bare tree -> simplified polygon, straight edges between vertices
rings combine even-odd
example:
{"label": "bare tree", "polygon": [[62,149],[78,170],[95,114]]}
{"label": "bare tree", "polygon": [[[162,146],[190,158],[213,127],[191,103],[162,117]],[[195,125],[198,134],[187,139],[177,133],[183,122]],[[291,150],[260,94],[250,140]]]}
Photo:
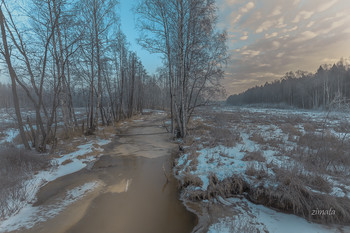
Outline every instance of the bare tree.
{"label": "bare tree", "polygon": [[214,27],[216,22],[215,9],[215,1],[211,0],[143,0],[138,6],[136,10],[139,16],[139,26],[141,33],[140,44],[151,52],[164,54],[165,63],[168,68],[169,92],[171,101],[170,108],[172,119],[172,132],[175,129],[173,123],[176,119],[177,128],[183,138],[187,135],[187,124],[195,108],[201,104],[205,104],[206,101],[198,101],[201,99],[208,99],[207,91],[216,92],[220,86],[218,80],[224,76],[221,67],[227,61],[226,33],[216,33]]}
{"label": "bare tree", "polygon": [[13,98],[14,105],[17,118],[17,121],[20,132],[21,138],[25,148],[30,149],[30,147],[26,138],[25,131],[24,132],[23,122],[19,106],[19,102],[18,100],[16,82],[17,76],[15,71],[12,65],[11,58],[7,41],[7,36],[5,26],[5,19],[1,6],[0,7],[0,22],[2,38],[3,50],[1,51],[3,55],[5,58],[9,72],[11,78],[11,82]]}

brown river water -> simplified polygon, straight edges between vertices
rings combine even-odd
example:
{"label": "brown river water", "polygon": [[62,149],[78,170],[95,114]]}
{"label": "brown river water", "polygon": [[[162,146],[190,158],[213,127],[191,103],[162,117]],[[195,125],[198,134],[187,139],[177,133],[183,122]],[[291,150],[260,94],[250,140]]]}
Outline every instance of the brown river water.
{"label": "brown river water", "polygon": [[80,186],[88,182],[96,182],[98,186],[81,199],[68,206],[58,215],[42,223],[38,223],[33,228],[19,232],[39,232],[94,233],[182,233],[191,232],[197,222],[197,217],[186,209],[180,200],[177,188],[177,181],[172,177],[168,183],[165,173],[169,176],[171,164],[171,155],[176,149],[176,145],[169,141],[169,136],[160,125],[163,114],[143,116],[144,121],[135,121],[131,123],[129,128],[121,135],[116,137],[111,144],[105,146],[105,150],[99,160],[92,165],[78,172],[60,178],[44,186],[39,192],[36,205],[41,206],[49,205],[60,196],[64,196],[67,190]]}

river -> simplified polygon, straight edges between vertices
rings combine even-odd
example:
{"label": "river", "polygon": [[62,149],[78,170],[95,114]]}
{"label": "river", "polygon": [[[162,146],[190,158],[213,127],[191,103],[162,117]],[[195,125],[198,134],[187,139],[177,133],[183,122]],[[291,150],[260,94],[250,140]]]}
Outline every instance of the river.
{"label": "river", "polygon": [[29,230],[24,230],[20,232],[32,232],[73,233],[77,232],[92,233],[159,233],[182,233],[191,232],[197,222],[196,216],[187,210],[179,199],[179,195],[177,187],[177,182],[171,175],[171,154],[176,151],[176,145],[169,140],[170,136],[160,124],[165,115],[159,113],[144,116],[142,120],[131,121],[126,129],[121,134],[116,136],[114,141],[106,146],[102,156],[93,164],[78,172],[60,178],[44,186],[38,193],[35,206],[48,207],[60,197],[66,195],[67,191],[93,181],[96,185],[94,189],[82,198],[66,207],[62,212],[44,222],[37,224]]}

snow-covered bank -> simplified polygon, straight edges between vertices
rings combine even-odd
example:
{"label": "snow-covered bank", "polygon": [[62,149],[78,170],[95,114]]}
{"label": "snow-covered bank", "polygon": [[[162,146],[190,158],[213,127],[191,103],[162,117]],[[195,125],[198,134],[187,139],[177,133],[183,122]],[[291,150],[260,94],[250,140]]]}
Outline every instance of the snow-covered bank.
{"label": "snow-covered bank", "polygon": [[[216,108],[200,112],[190,125],[189,135],[182,145],[184,151],[176,161],[174,169],[175,175],[182,183],[182,199],[190,201],[207,201],[211,202],[220,196],[227,198],[234,197],[238,194],[246,197],[250,200],[291,213],[304,217],[309,220],[325,223],[337,223],[348,224],[350,220],[350,185],[347,180],[350,175],[350,144],[349,139],[350,119],[342,114],[322,112],[272,109],[233,108]],[[307,229],[303,232],[335,232],[338,226],[334,226],[330,228],[308,222],[304,219],[293,215],[285,215],[298,219],[296,224],[300,224],[300,229]],[[335,215],[312,214],[314,210],[325,210],[330,208],[335,209]],[[212,229],[220,226],[225,233],[224,228],[232,219],[222,218]],[[270,232],[285,232],[279,228],[267,227]],[[282,213],[276,212],[267,216],[276,216],[283,219]],[[258,229],[259,223],[252,221],[253,229]],[[263,217],[265,225],[270,221],[268,217]],[[318,227],[322,227],[322,231],[318,231]]]}
{"label": "snow-covered bank", "polygon": [[[5,231],[10,231],[24,227],[30,228],[32,224],[36,223],[34,219],[39,222],[51,217],[58,213],[71,203],[80,198],[75,196],[76,193],[81,193],[77,191],[85,190],[84,193],[94,188],[97,184],[90,184],[72,191],[71,196],[68,191],[65,199],[61,203],[56,206],[52,206],[52,210],[48,209],[47,208],[45,217],[37,214],[44,211],[39,207],[33,207],[32,203],[34,203],[36,199],[36,195],[40,188],[49,182],[53,181],[60,177],[79,171],[87,166],[98,158],[103,150],[102,146],[111,142],[111,139],[101,139],[97,137],[90,140],[81,145],[78,145],[74,151],[70,153],[57,155],[56,157],[51,160],[51,167],[47,170],[43,170],[39,171],[30,178],[24,182],[23,188],[25,191],[25,198],[21,199],[16,198],[16,196],[7,198],[8,206],[15,206],[18,210],[17,212],[5,217],[1,223],[0,221],[0,232]],[[75,143],[79,143],[78,139]]]}
{"label": "snow-covered bank", "polygon": [[67,191],[65,198],[55,200],[55,203],[47,206],[32,206],[31,204],[27,204],[17,213],[4,221],[0,225],[0,232],[5,232],[14,231],[23,228],[28,229],[33,227],[36,223],[44,222],[49,219],[57,215],[62,211],[68,206],[86,195],[100,185],[98,182],[88,182],[83,185]]}
{"label": "snow-covered bank", "polygon": [[221,233],[244,232],[248,232],[253,233],[258,232],[281,233],[323,233],[350,232],[350,227],[327,226],[308,222],[304,219],[295,215],[282,213],[268,208],[261,205],[256,205],[244,199],[234,198],[230,198],[225,200],[231,207],[227,207],[232,209],[233,214],[230,216],[219,218],[216,223],[211,224],[207,233]]}

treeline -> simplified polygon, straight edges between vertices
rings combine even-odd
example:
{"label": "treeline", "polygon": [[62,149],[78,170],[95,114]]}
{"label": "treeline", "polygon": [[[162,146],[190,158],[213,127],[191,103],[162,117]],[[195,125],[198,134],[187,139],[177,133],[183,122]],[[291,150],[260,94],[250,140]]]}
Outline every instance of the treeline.
{"label": "treeline", "polygon": [[[2,106],[13,104],[22,141],[27,150],[33,147],[39,151],[45,151],[48,144],[55,144],[59,122],[63,122],[63,129],[66,135],[70,135],[78,129],[89,135],[97,129],[99,124],[108,125],[129,117],[145,108],[170,108],[172,133],[176,129],[181,138],[187,135],[187,125],[195,108],[205,104],[222,90],[219,82],[223,75],[222,66],[227,60],[226,32],[219,33],[215,31],[216,15],[215,0],[142,0],[135,9],[138,16],[140,35],[139,43],[153,53],[162,53],[164,60],[164,66],[156,76],[149,76],[135,52],[129,50],[125,35],[121,32],[116,9],[118,2],[114,0],[30,0],[26,1],[1,1],[0,8],[1,47],[0,53],[9,74],[12,100],[1,101]],[[35,117],[23,119],[21,110],[23,106],[35,109]],[[75,108],[84,106],[87,113],[82,121],[77,120]],[[29,128],[31,132],[26,132],[24,128]],[[10,92],[5,85],[6,93]]]}
{"label": "treeline", "polygon": [[348,102],[350,99],[350,69],[348,65],[345,65],[343,60],[341,60],[333,65],[324,65],[320,66],[316,73],[309,73],[304,71],[290,72],[286,73],[284,77],[280,80],[276,80],[270,83],[265,83],[265,85],[253,87],[240,94],[232,95],[227,99],[227,103],[233,105],[260,104],[283,104],[299,108],[311,109],[328,108],[335,100],[338,102]]}
{"label": "treeline", "polygon": [[[125,35],[120,29],[117,13],[117,1],[111,0],[32,0],[23,2],[13,2],[1,1],[0,10],[1,44],[1,58],[6,65],[7,72],[11,80],[10,85],[0,85],[1,91],[1,97],[0,105],[4,107],[14,106],[22,142],[27,149],[34,148],[39,151],[45,151],[47,144],[55,144],[59,121],[63,121],[65,134],[68,136],[77,130],[90,134],[97,130],[97,124],[108,125],[129,117],[147,107],[163,107],[160,96],[164,94],[165,84],[158,82],[158,77],[150,77],[135,52],[129,50]],[[35,109],[35,117],[30,119],[23,116],[22,107]],[[85,107],[86,113],[83,120],[79,121],[76,116],[75,107]],[[153,98],[152,105],[144,99]]]}
{"label": "treeline", "polygon": [[[170,98],[167,92],[167,83],[164,82],[164,78],[157,74],[154,75],[146,75],[142,83],[143,89],[141,94],[142,98],[141,110],[146,109],[162,109],[164,110],[168,108],[168,103]],[[72,86],[71,91],[72,103],[75,108],[82,108],[86,109],[88,105],[89,88],[85,87],[82,87],[77,83]],[[11,86],[12,85],[8,83],[4,83],[0,82],[0,108],[14,108]],[[32,101],[28,98],[26,92],[20,87],[18,87],[17,92],[18,97],[20,106],[24,110],[32,109],[33,105]],[[105,91],[102,95],[103,101],[101,102],[107,103],[108,101]],[[102,108],[106,109],[110,108],[107,106],[102,106]],[[50,99],[50,94],[45,95]]]}

